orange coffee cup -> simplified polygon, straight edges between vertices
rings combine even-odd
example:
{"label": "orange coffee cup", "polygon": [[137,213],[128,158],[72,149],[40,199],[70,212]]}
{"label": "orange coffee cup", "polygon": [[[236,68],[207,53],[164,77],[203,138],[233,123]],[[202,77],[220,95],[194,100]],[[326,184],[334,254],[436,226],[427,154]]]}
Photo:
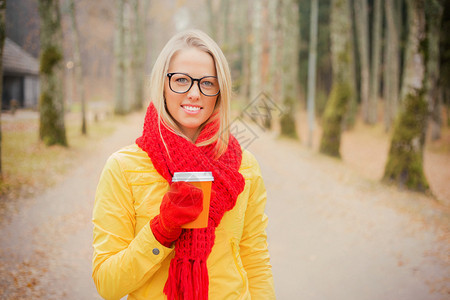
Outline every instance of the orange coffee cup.
{"label": "orange coffee cup", "polygon": [[203,193],[203,209],[197,219],[193,221],[183,225],[182,228],[206,228],[208,225],[209,212],[211,191],[212,181],[214,181],[213,177],[212,172],[175,172],[171,182],[176,182],[183,181],[188,182],[201,189]]}

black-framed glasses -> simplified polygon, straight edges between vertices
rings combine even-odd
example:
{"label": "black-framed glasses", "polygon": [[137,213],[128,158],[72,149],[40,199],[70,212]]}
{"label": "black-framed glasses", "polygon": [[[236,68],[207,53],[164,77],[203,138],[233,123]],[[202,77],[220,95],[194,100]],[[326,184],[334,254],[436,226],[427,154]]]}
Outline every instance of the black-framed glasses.
{"label": "black-framed glasses", "polygon": [[195,81],[197,81],[199,89],[202,94],[206,96],[215,96],[219,94],[220,90],[217,76],[206,76],[197,79],[193,78],[187,74],[183,73],[167,73],[167,77],[169,78],[169,87],[173,92],[181,94],[185,93],[189,91],[193,85]]}

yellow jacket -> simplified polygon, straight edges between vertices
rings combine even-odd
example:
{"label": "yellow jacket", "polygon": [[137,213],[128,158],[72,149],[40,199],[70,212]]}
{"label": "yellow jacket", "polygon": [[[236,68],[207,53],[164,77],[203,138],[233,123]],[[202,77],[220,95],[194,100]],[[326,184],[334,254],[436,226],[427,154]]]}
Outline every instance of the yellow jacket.
{"label": "yellow jacket", "polygon": [[[166,299],[163,290],[167,278],[170,261],[174,255],[174,248],[166,248],[155,239],[148,222],[159,213],[160,203],[169,186],[167,181],[157,172],[147,154],[136,145],[131,145],[113,154],[107,162],[101,176],[97,190],[93,214],[94,233],[93,278],[98,291],[104,299],[119,299],[129,293],[128,299]],[[244,151],[239,172],[245,177],[245,188],[238,198],[235,207],[226,213],[216,231],[215,243],[207,261],[209,277],[209,300],[227,299],[259,299],[266,300],[275,299],[272,274],[265,230],[267,223],[267,217],[264,212],[266,200],[266,192],[257,161],[248,151]]]}

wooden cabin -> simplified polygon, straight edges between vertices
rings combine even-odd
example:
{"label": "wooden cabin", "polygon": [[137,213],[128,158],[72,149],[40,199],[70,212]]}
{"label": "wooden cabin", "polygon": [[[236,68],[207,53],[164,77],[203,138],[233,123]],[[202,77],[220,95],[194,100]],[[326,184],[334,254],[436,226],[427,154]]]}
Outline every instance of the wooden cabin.
{"label": "wooden cabin", "polygon": [[8,38],[5,38],[5,41],[3,55],[3,80],[2,103],[2,110],[10,110],[14,104],[18,108],[30,108],[34,109],[38,107],[38,102],[40,90],[39,81],[39,64],[38,60],[25,51],[18,45]]}

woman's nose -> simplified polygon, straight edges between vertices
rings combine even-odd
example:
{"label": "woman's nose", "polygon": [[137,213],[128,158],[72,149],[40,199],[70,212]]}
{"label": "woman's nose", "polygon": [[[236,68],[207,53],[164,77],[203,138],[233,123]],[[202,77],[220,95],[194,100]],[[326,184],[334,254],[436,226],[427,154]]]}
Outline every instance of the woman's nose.
{"label": "woman's nose", "polygon": [[200,95],[200,92],[199,87],[197,83],[194,83],[191,88],[188,92],[188,99],[196,100],[199,99]]}

